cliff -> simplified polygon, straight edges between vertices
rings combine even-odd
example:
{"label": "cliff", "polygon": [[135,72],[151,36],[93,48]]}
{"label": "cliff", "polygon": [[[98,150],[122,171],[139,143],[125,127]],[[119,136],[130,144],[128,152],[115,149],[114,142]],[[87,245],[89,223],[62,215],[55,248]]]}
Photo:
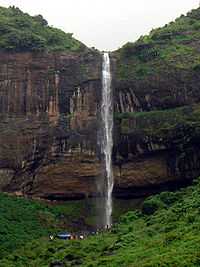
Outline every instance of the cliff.
{"label": "cliff", "polygon": [[115,93],[116,145],[114,149],[114,156],[115,164],[119,166],[121,170],[118,174],[121,189],[115,189],[122,193],[130,186],[130,195],[152,190],[159,190],[165,187],[187,184],[195,177],[200,174],[199,163],[200,158],[199,151],[199,110],[200,96],[199,92],[200,74],[200,57],[199,53],[200,49],[200,36],[198,30],[200,26],[200,9],[192,11],[161,28],[153,30],[148,36],[143,36],[135,43],[128,43],[118,50],[113,53],[113,60],[116,66],[114,75]]}
{"label": "cliff", "polygon": [[1,116],[0,125],[0,178],[2,190],[14,190],[41,195],[58,193],[62,195],[66,193],[67,197],[73,197],[73,190],[81,196],[90,188],[95,186],[90,181],[98,170],[99,164],[96,159],[97,127],[97,109],[100,103],[101,87],[100,77],[101,69],[101,57],[99,53],[91,51],[84,53],[5,53],[1,53],[0,74],[0,110]]}
{"label": "cliff", "polygon": [[0,46],[0,191],[15,191],[19,194],[35,195],[50,198],[79,198],[96,192],[95,178],[100,172],[97,147],[97,111],[100,105],[101,89],[101,56],[98,51],[88,48],[79,41],[73,38],[71,33],[66,33],[58,29],[49,26],[47,21],[40,15],[32,16],[22,12],[19,8],[13,7],[6,8],[0,7],[0,33],[1,37]]}
{"label": "cliff", "polygon": [[[69,39],[67,48],[59,45],[51,46],[49,42],[45,47],[34,50],[30,47],[25,49],[21,46],[14,47],[9,51],[0,46],[0,190],[8,191],[51,199],[66,199],[90,197],[97,194],[97,181],[101,174],[100,153],[98,143],[98,134],[101,99],[101,79],[102,61],[100,52],[87,48],[74,39]],[[200,41],[199,30],[200,26],[200,10],[196,9],[163,28],[153,30],[149,36],[142,37],[135,43],[129,43],[117,51],[111,53],[113,81],[114,113],[115,124],[114,132],[113,162],[115,181],[114,196],[119,197],[129,197],[145,195],[166,188],[179,186],[187,184],[200,174],[200,163],[199,143],[200,125],[199,121],[200,111],[200,96],[199,92],[200,72]],[[42,33],[54,30],[43,23]],[[20,18],[26,19],[22,13],[14,9]],[[35,18],[28,17],[30,24],[35,23]],[[4,32],[5,41],[8,37]]]}

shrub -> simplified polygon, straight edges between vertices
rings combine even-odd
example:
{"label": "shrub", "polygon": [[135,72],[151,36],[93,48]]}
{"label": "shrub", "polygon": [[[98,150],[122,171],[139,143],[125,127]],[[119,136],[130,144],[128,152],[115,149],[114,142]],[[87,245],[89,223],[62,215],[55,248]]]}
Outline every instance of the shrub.
{"label": "shrub", "polygon": [[142,206],[142,213],[146,215],[151,215],[155,213],[157,211],[164,206],[163,204],[158,197],[153,197],[151,198],[150,198],[144,201],[143,205]]}
{"label": "shrub", "polygon": [[125,214],[127,215],[122,216],[120,220],[120,222],[124,223],[128,223],[132,222],[138,218],[138,214],[136,212],[130,211],[127,213]]}
{"label": "shrub", "polygon": [[169,206],[171,205],[178,200],[178,196],[179,198],[178,194],[171,192],[162,192],[160,195],[160,200],[165,204]]}

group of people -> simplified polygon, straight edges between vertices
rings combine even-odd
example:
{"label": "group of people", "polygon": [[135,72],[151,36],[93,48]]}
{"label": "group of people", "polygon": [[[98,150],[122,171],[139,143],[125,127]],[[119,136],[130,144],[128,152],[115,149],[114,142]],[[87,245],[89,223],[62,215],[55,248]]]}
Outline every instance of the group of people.
{"label": "group of people", "polygon": [[64,240],[82,240],[84,239],[84,235],[80,234],[82,235],[69,234],[65,235],[61,234],[57,234],[59,235],[50,235],[49,237],[50,241],[52,241],[56,238]]}
{"label": "group of people", "polygon": [[112,228],[108,226],[105,226],[105,228],[97,229],[96,231],[92,231],[86,234],[87,233],[83,234],[76,234],[66,233],[62,233],[55,235],[50,235],[49,237],[50,241],[54,240],[56,238],[64,240],[81,240],[85,239],[88,235],[97,235],[106,231],[108,231]]}

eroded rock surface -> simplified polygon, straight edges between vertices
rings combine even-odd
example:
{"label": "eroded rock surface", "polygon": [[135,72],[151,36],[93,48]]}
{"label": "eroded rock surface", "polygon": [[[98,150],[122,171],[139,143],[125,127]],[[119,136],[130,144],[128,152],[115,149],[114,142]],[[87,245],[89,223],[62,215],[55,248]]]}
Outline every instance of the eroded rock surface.
{"label": "eroded rock surface", "polygon": [[21,191],[25,194],[31,194],[49,198],[79,198],[95,192],[95,180],[100,171],[97,145],[97,121],[101,92],[101,55],[93,50],[83,54],[72,53],[38,54],[25,53],[13,54],[0,54],[1,61],[0,66],[0,112],[1,116],[0,125],[0,189],[8,191]]}
{"label": "eroded rock surface", "polygon": [[[25,53],[13,54],[0,53],[0,60],[0,190],[25,194],[55,200],[76,199],[97,196],[97,182],[101,174],[101,158],[98,140],[98,134],[101,99],[101,54],[95,51],[91,51],[83,54],[64,53],[38,54]],[[115,75],[118,63],[113,56],[112,63],[115,116],[113,159],[115,181],[114,196],[126,198],[144,195],[161,190],[186,184],[200,174],[200,152],[199,145],[200,127],[199,123],[200,113],[199,100],[197,92],[198,88],[196,72],[187,77],[187,91],[182,82],[174,83],[167,75],[157,80],[139,82],[130,80],[122,83]],[[172,84],[174,93],[172,94]]]}

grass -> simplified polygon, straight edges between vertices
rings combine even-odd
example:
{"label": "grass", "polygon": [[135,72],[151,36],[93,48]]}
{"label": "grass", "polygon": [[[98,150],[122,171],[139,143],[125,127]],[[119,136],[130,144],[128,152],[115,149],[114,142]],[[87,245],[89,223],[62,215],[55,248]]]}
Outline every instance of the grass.
{"label": "grass", "polygon": [[197,180],[193,185],[177,192],[164,192],[158,195],[148,198],[144,203],[141,212],[136,212],[130,211],[126,215],[122,216],[118,224],[113,227],[112,231],[89,237],[82,241],[55,241],[51,242],[45,239],[36,240],[17,250],[0,261],[0,267],[6,267],[17,266],[21,267],[26,266],[52,266],[56,262],[62,264],[61,266],[104,267],[138,267],[173,266],[182,267],[199,266],[200,262],[200,238],[199,234],[200,226],[200,180]]}

